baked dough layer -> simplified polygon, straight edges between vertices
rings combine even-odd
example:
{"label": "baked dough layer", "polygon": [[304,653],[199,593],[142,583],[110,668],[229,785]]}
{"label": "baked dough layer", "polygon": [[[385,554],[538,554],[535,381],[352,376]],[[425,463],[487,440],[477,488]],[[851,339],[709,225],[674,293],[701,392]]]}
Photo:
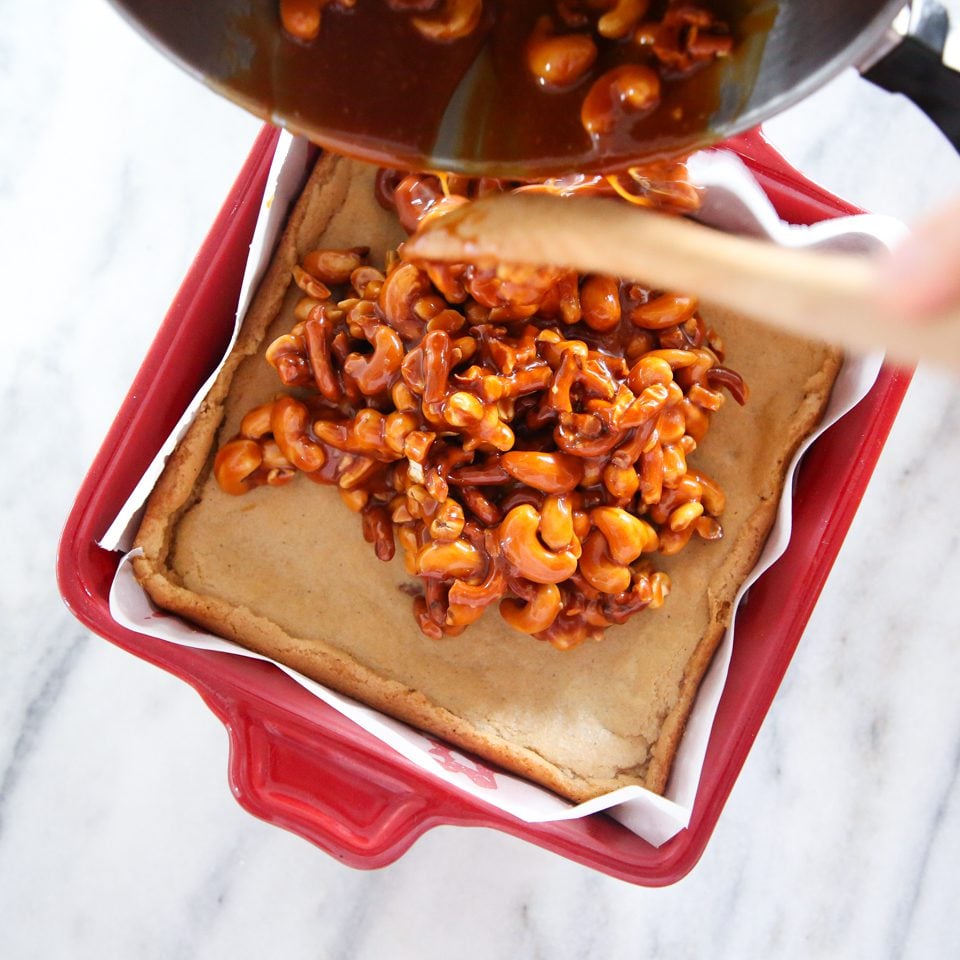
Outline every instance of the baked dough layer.
{"label": "baked dough layer", "polygon": [[239,498],[222,493],[211,473],[212,457],[219,445],[236,434],[243,414],[280,392],[275,373],[262,358],[267,344],[293,326],[292,307],[301,294],[290,282],[291,267],[316,246],[371,246],[373,264],[405,237],[395,218],[377,205],[373,189],[374,167],[324,155],[310,177],[243,326],[239,340],[149,499],[136,542],[144,555],[133,562],[137,576],[157,604],[317,680],[579,801],[634,783],[662,794],[697,689],[728,622],[735,592],[755,561],[774,518],[786,467],[797,446],[821,418],[840,360],[832,348],[769,330],[730,314],[704,310],[705,319],[721,333],[729,362],[747,381],[752,396],[744,409],[729,401],[714,418],[707,437],[690,462],[718,480],[728,496],[721,542],[692,541],[678,556],[653,559],[672,578],[672,592],[661,610],[642,612],[598,641],[565,652],[510,630],[493,609],[460,637],[434,641],[421,634],[412,616],[408,577],[400,557],[383,564],[362,537],[359,518],[344,507],[336,490],[301,477],[281,488],[260,487]]}

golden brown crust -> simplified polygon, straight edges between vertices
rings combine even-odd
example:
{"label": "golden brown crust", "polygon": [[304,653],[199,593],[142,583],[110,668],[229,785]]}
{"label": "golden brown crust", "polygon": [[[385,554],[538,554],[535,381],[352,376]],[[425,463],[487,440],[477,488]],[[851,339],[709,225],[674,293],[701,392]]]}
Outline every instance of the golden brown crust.
{"label": "golden brown crust", "polygon": [[671,766],[701,682],[730,622],[731,605],[741,585],[756,564],[775,519],[787,469],[799,446],[820,421],[830,397],[830,391],[842,361],[838,351],[826,349],[821,369],[813,374],[804,387],[803,398],[787,428],[783,441],[779,465],[769,476],[767,485],[760,491],[760,500],[742,534],[742,544],[725,569],[722,583],[709,591],[710,623],[685,670],[677,706],[665,719],[660,736],[654,746],[645,786],[659,794],[665,790]]}
{"label": "golden brown crust", "polygon": [[835,352],[713,311],[706,318],[722,331],[730,361],[752,387],[751,402],[742,410],[728,403],[693,461],[726,489],[725,540],[711,544],[696,542],[663,563],[675,586],[663,610],[639,615],[601,641],[564,652],[514,633],[492,614],[455,639],[432,641],[419,633],[402,590],[409,581],[399,560],[381,564],[361,537],[358,518],[344,509],[335,491],[300,478],[285,488],[260,488],[242,497],[228,497],[209,476],[211,455],[220,441],[234,435],[243,412],[277,392],[277,383],[261,356],[266,343],[291,326],[290,266],[318,242],[332,246],[370,245],[376,259],[403,237],[396,223],[373,200],[371,167],[327,156],[318,163],[246,319],[240,339],[182,443],[171,458],[147,505],[137,542],[144,555],[134,561],[134,571],[155,602],[255,651],[283,662],[304,674],[579,801],[633,783],[662,793],[697,690],[726,627],[733,598],[759,553],[774,517],[785,470],[797,447],[822,414],[839,362]]}

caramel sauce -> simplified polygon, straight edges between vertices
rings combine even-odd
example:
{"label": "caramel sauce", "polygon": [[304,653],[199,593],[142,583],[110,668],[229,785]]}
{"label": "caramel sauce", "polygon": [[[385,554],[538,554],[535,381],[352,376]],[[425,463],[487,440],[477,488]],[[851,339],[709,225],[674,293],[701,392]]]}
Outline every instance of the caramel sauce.
{"label": "caramel sauce", "polygon": [[[362,0],[352,10],[325,8],[319,38],[307,44],[286,36],[276,16],[234,14],[226,32],[238,50],[231,73],[212,83],[260,115],[283,118],[285,125],[340,153],[409,169],[431,169],[532,178],[572,171],[609,170],[677,155],[716,140],[720,129],[735,119],[749,98],[766,37],[776,15],[776,4],[768,0],[706,0],[704,4],[729,26],[735,44],[731,55],[704,65],[688,75],[673,76],[661,69],[662,97],[659,106],[646,116],[624,118],[610,133],[591,138],[580,121],[580,107],[595,78],[624,63],[652,63],[652,55],[631,40],[598,40],[599,58],[585,77],[565,89],[544,89],[526,66],[525,46],[539,16],[555,11],[554,0],[486,0],[482,22],[469,36],[449,43],[437,43],[418,34],[408,15],[371,0]],[[654,0],[648,15],[656,20],[667,4]]]}

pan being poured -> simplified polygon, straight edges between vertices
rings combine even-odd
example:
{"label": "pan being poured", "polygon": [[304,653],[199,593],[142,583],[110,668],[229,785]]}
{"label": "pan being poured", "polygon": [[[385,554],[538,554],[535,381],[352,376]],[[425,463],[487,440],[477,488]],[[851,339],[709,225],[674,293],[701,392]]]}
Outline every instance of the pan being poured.
{"label": "pan being poured", "polygon": [[[172,4],[165,0],[112,0],[135,26],[190,72],[257,115],[279,123],[335,151],[390,166],[511,177],[537,177],[614,168],[676,156],[751,128],[805,97],[850,64],[887,89],[900,89],[926,110],[956,146],[960,143],[960,75],[942,63],[950,25],[942,8],[931,0],[846,0],[842,3],[793,0],[701,0],[697,3],[631,0],[558,4],[552,0],[446,0],[414,5],[388,0],[315,0],[321,24],[314,40],[296,39],[280,23],[281,0],[206,0],[201,4]],[[555,80],[537,64],[537,49],[577,33],[582,67]],[[585,104],[598,81],[619,71],[623,82],[605,95],[618,122],[607,128],[586,121]],[[625,64],[656,65],[657,98],[642,96],[650,66],[622,74]],[[690,61],[698,28],[702,50],[715,41],[720,54]],[[664,30],[678,50],[661,57]]]}

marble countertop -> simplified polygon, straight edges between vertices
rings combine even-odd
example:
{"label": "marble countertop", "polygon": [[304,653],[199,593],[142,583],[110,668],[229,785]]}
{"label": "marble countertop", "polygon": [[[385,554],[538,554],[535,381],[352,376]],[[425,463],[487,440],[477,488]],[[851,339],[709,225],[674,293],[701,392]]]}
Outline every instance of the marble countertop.
{"label": "marble countertop", "polygon": [[[354,872],[292,835],[255,820],[237,807],[225,780],[227,739],[219,723],[188,686],[90,634],[63,608],[54,579],[55,544],[75,493],[176,290],[260,125],[180,73],[136,36],[103,1],[51,0],[43,4],[6,4],[0,34],[0,261],[4,283],[2,384],[15,456],[0,473],[0,526],[7,546],[0,561],[5,662],[0,718],[0,957],[500,957],[598,958],[943,957],[960,955],[956,870],[960,849],[960,609],[960,535],[955,488],[960,469],[960,382],[923,367],[917,373],[855,521],[788,673],[701,862],[685,880],[662,890],[636,888],[491,831],[440,828],[426,835],[397,863],[378,872]],[[768,133],[793,163],[822,185],[871,210],[913,219],[960,189],[960,159],[914,109],[848,75],[767,126]]]}

